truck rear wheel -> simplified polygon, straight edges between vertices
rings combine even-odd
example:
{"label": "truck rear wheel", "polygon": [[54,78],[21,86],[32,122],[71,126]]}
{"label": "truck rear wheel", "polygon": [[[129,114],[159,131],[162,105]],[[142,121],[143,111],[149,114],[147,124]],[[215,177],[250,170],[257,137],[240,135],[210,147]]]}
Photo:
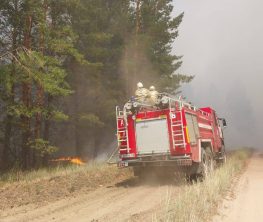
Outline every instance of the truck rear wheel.
{"label": "truck rear wheel", "polygon": [[219,157],[217,161],[218,166],[220,166],[224,165],[227,161],[227,156],[225,151],[225,147],[224,146],[221,150]]}
{"label": "truck rear wheel", "polygon": [[209,171],[209,153],[203,148],[202,147],[201,154],[201,162],[198,164],[197,175],[196,174],[197,179],[203,180],[208,177]]}
{"label": "truck rear wheel", "polygon": [[191,181],[204,180],[214,169],[214,161],[212,153],[210,149],[211,148],[202,148],[201,153],[201,162],[199,163],[195,163],[192,167],[191,173],[189,177]]}
{"label": "truck rear wheel", "polygon": [[200,164],[201,170],[200,175],[201,173],[201,177],[206,178],[210,173],[214,171],[214,165],[215,167],[213,155],[209,147],[205,149],[203,147],[201,152],[202,154],[201,162]]}

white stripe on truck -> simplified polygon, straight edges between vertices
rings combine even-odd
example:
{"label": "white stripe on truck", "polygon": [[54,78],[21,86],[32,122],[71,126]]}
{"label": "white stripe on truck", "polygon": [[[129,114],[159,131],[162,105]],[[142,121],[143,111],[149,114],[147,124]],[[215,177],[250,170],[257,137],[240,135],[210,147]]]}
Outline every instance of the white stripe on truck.
{"label": "white stripe on truck", "polygon": [[212,129],[212,126],[206,124],[198,123],[198,125],[200,128],[211,129]]}

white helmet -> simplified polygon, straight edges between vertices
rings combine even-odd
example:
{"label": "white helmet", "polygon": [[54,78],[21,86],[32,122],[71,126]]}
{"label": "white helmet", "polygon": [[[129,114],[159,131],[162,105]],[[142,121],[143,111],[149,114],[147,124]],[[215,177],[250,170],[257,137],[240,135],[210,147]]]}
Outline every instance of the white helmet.
{"label": "white helmet", "polygon": [[143,88],[143,84],[140,82],[137,83],[137,88]]}
{"label": "white helmet", "polygon": [[149,89],[150,91],[154,91],[155,89],[154,85],[153,87],[152,85]]}

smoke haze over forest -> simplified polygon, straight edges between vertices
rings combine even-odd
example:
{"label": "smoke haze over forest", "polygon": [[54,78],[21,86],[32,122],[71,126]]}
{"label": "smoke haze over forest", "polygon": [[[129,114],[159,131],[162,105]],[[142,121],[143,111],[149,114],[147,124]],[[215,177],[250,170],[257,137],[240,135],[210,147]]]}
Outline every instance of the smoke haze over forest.
{"label": "smoke haze over forest", "polygon": [[263,130],[263,120],[262,115],[263,103],[262,99],[263,91],[262,87],[263,77],[263,48],[262,44],[263,38],[263,18],[262,9],[263,5],[262,1],[258,0],[251,1],[247,0],[235,0],[231,1],[223,0],[212,1],[206,0],[193,1],[187,0],[174,0],[175,14],[185,12],[184,18],[179,30],[179,37],[174,44],[174,51],[175,53],[184,55],[184,62],[180,72],[186,74],[195,75],[195,79],[189,84],[185,85],[182,89],[185,96],[191,101],[198,106],[211,106],[215,108],[218,113],[227,119],[228,127],[225,132],[226,136],[226,142],[228,147],[242,146],[252,146],[260,148],[261,144],[260,137]]}

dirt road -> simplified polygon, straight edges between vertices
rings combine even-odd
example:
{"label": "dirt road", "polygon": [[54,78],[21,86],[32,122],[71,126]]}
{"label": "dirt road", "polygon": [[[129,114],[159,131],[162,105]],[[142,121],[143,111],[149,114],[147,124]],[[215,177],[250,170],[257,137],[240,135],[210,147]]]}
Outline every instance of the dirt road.
{"label": "dirt road", "polygon": [[224,201],[221,207],[219,215],[214,218],[214,222],[259,222],[263,221],[263,202],[262,204],[263,198],[263,153],[255,153],[251,159],[247,169],[245,173],[241,177],[234,190],[234,197]]}
{"label": "dirt road", "polygon": [[152,221],[155,212],[159,211],[163,202],[168,192],[175,194],[182,188],[174,183],[163,183],[157,182],[142,184],[134,178],[122,183],[100,188],[95,191],[78,196],[74,198],[66,198],[64,199],[40,208],[31,205],[6,211],[0,220],[2,222],[19,222],[36,221],[40,222],[53,221],[57,222],[62,221],[86,222],[89,221]]}
{"label": "dirt road", "polygon": [[[62,221],[69,222],[86,222],[90,221],[94,222],[109,221],[131,221],[135,222],[144,221],[151,221],[157,212],[159,216],[165,208],[166,197],[168,196],[174,199],[185,187],[182,183],[174,181],[153,181],[142,183],[136,178],[125,179],[120,182],[113,182],[109,185],[104,185],[97,189],[89,191],[85,190],[74,196],[66,196],[60,200],[48,203],[44,205],[30,204],[8,208],[0,212],[0,222],[40,222],[53,221],[58,222]],[[230,195],[221,205],[218,216],[214,217],[214,222],[233,222],[262,221],[263,215],[263,209],[262,205],[263,195],[263,154],[255,153],[251,159],[246,170],[235,184],[233,191],[234,195]]]}

